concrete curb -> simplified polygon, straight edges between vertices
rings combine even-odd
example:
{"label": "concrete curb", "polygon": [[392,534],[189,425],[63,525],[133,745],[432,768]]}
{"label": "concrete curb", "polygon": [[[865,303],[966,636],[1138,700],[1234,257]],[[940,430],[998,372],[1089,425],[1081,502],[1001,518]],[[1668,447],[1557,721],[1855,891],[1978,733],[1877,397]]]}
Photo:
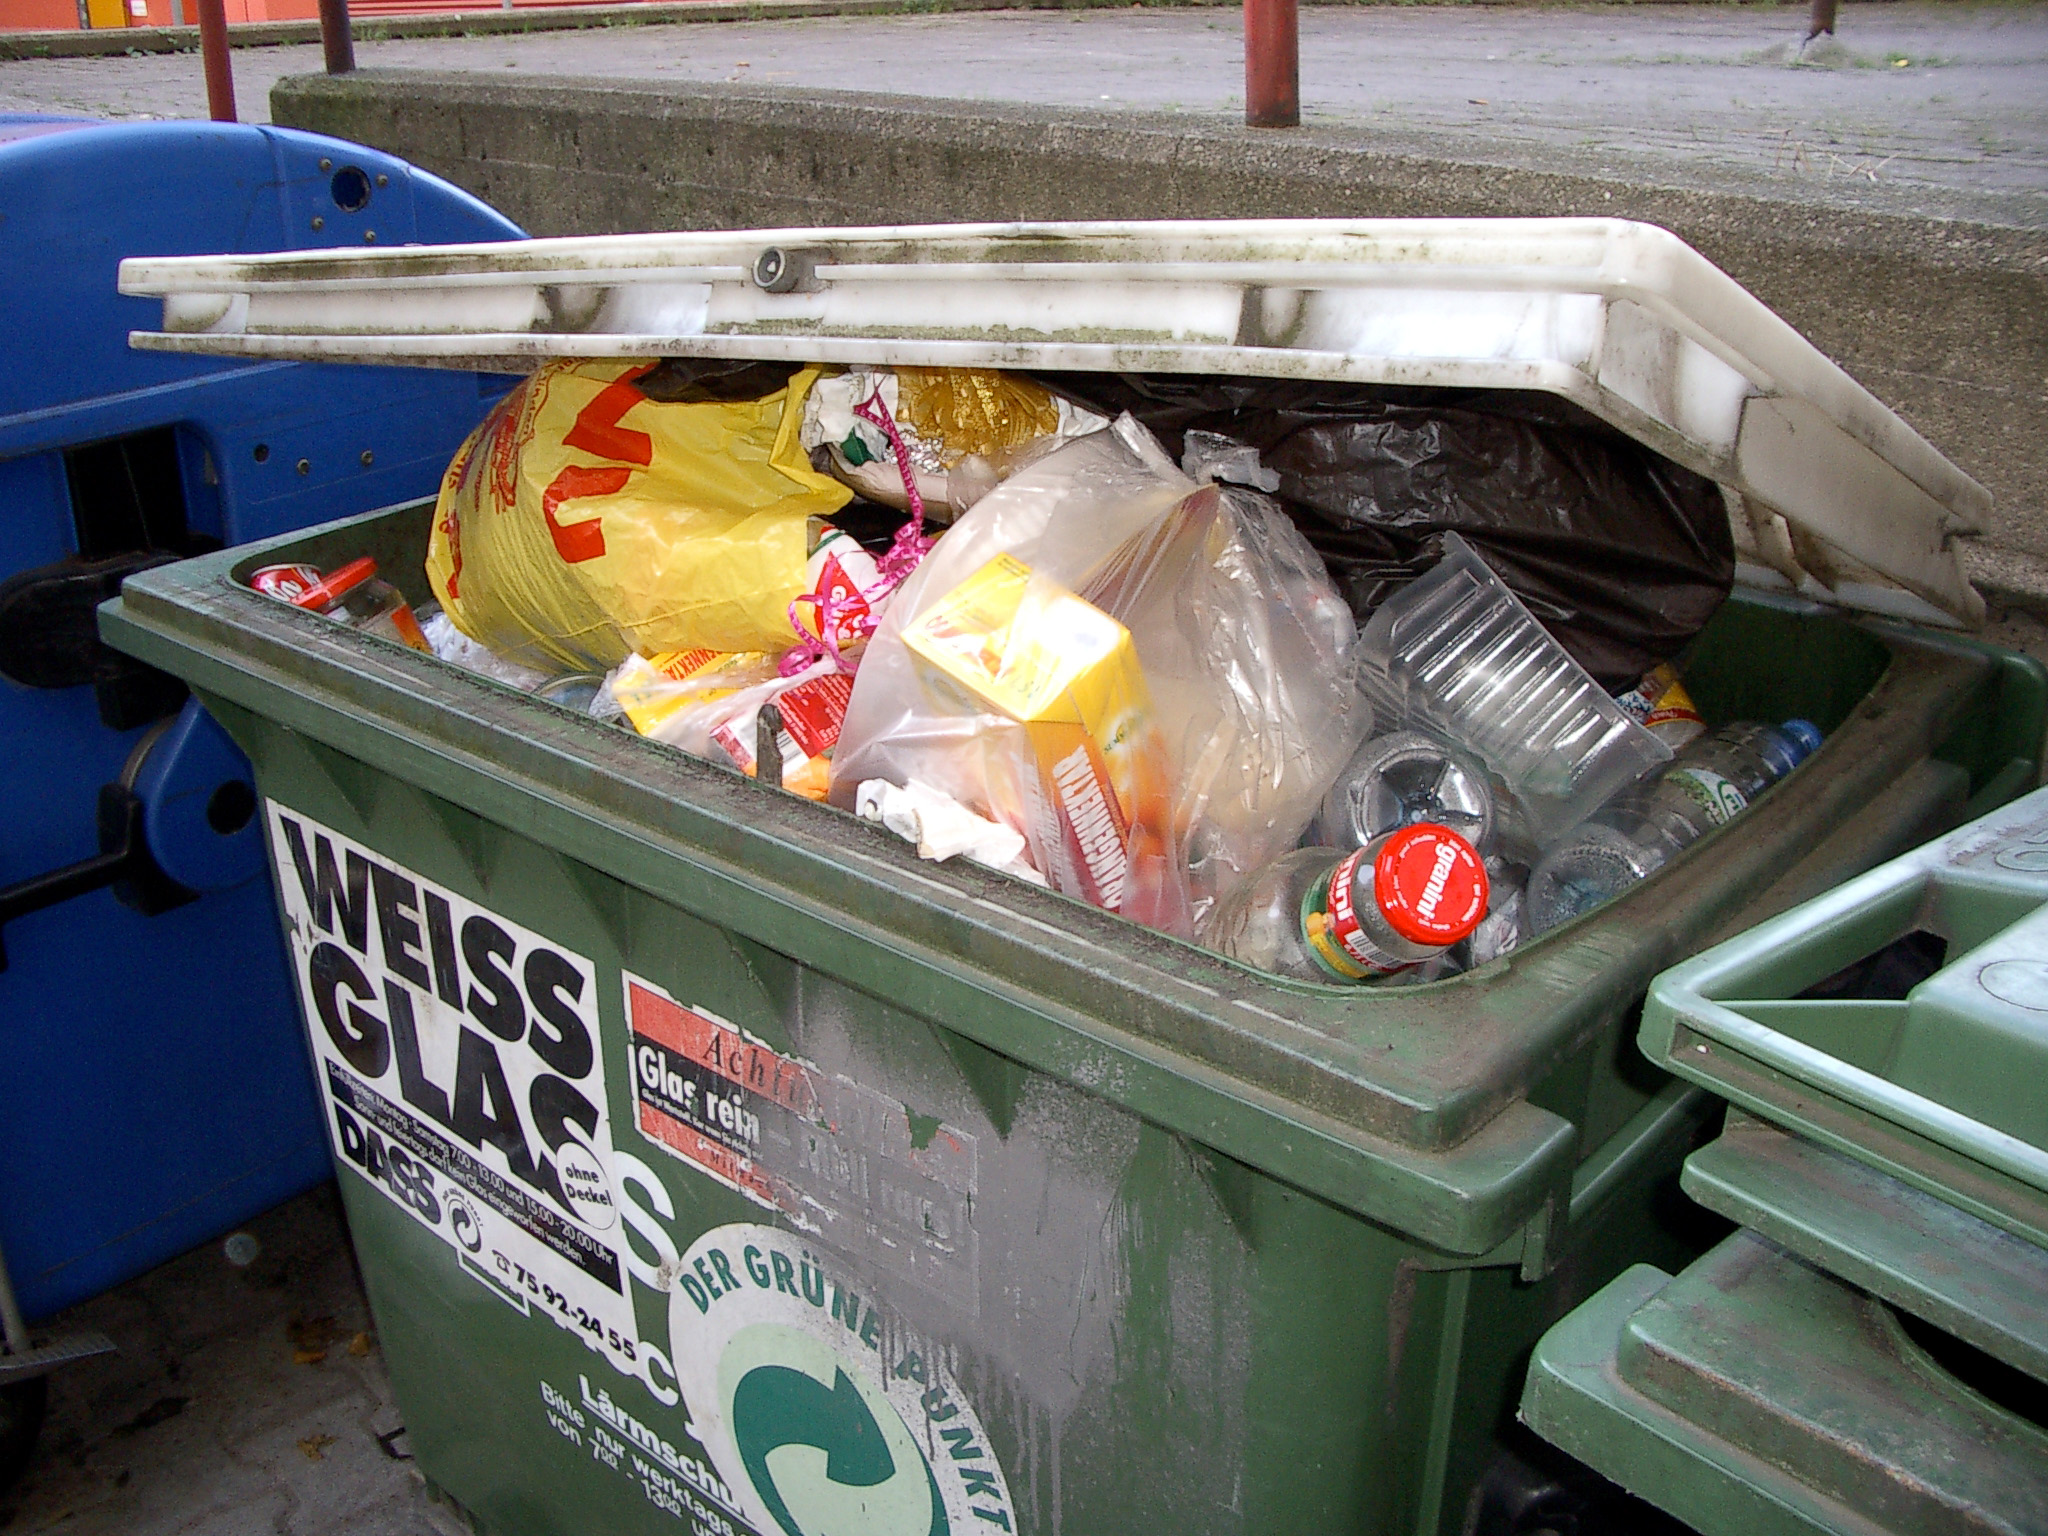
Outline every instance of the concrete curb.
{"label": "concrete curb", "polygon": [[[1240,0],[684,0],[680,3],[640,3],[354,19],[351,32],[357,41],[744,21],[985,11],[1216,7],[1236,9]],[[200,46],[197,26],[0,33],[0,62],[32,59],[193,52]],[[239,23],[228,27],[231,48],[310,44],[321,39],[317,21]],[[1594,6],[1691,5],[1699,0],[1431,0],[1441,4],[1587,9]],[[1311,5],[1409,5],[1417,0],[1302,0]],[[1731,6],[1795,9],[1797,0],[1722,0]]]}

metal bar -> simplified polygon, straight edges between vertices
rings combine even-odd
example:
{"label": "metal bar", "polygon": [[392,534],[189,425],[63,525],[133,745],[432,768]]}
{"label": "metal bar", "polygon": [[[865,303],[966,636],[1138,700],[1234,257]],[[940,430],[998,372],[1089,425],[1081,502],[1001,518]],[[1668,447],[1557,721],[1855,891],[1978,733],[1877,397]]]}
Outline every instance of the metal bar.
{"label": "metal bar", "polygon": [[30,1350],[30,1337],[18,1304],[5,1259],[4,1252],[0,1252],[0,1336],[9,1352],[17,1356]]}
{"label": "metal bar", "polygon": [[238,121],[234,95],[224,0],[196,0],[209,111],[212,121],[233,122]]}
{"label": "metal bar", "polygon": [[1298,127],[1300,122],[1298,23],[1297,0],[1245,0],[1244,15],[1247,126],[1269,128]]}
{"label": "metal bar", "polygon": [[356,69],[347,0],[319,0],[319,17],[326,72],[330,74],[347,74]]}

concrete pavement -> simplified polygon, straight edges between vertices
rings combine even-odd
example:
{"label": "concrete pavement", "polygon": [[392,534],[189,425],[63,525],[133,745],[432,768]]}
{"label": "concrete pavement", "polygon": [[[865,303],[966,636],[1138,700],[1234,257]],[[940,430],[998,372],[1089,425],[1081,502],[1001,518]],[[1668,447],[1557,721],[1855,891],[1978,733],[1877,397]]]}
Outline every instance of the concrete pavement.
{"label": "concrete pavement", "polygon": [[[1846,9],[1840,38],[1801,53],[1804,7],[1311,7],[1302,12],[1302,94],[1308,127],[1454,141],[1505,163],[1789,194],[1844,207],[1966,218],[2037,229],[2048,221],[2048,7],[1891,4]],[[866,92],[1080,110],[1222,116],[1242,112],[1242,35],[1233,10],[1197,8],[848,17],[359,42],[362,69],[462,70]],[[203,116],[205,99],[196,56],[176,55],[0,62],[0,110],[72,111],[109,118]],[[268,91],[280,79],[320,68],[317,46],[237,50],[237,100],[245,121],[269,121]]]}
{"label": "concrete pavement", "polygon": [[0,1526],[15,1536],[467,1536],[468,1524],[431,1497],[411,1469],[408,1445],[351,1256],[335,1189],[329,1184],[261,1216],[247,1228],[261,1246],[253,1262],[239,1268],[212,1242],[72,1310],[53,1325],[102,1329],[120,1350],[61,1370],[51,1378],[48,1416],[34,1458],[19,1484],[0,1493]]}

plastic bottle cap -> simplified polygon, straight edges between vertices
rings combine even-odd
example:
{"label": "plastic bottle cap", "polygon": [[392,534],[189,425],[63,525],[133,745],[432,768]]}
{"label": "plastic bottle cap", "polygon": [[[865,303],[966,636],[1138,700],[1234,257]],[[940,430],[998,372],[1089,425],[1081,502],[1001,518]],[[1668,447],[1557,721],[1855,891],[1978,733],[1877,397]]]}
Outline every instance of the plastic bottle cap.
{"label": "plastic bottle cap", "polygon": [[1400,936],[1416,944],[1447,947],[1468,936],[1486,915],[1490,888],[1483,861],[1471,843],[1450,828],[1431,823],[1419,823],[1390,833],[1374,861],[1374,895],[1387,922]]}
{"label": "plastic bottle cap", "polygon": [[1780,732],[1797,748],[1795,761],[1802,761],[1820,746],[1824,739],[1824,734],[1811,722],[1802,718],[1793,718],[1782,722],[1779,727]]}
{"label": "plastic bottle cap", "polygon": [[365,556],[350,562],[332,572],[319,582],[307,588],[292,600],[296,606],[317,611],[326,609],[363,582],[375,576],[378,568],[374,558]]}

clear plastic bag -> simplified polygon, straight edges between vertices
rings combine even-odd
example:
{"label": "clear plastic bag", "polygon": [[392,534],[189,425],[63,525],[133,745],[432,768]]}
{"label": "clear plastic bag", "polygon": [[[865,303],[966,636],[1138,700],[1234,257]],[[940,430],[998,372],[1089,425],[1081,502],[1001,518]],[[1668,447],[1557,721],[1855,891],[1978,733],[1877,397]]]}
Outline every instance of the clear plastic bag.
{"label": "clear plastic bag", "polygon": [[607,678],[590,711],[605,718],[614,709],[640,734],[754,776],[758,722],[765,706],[775,704],[781,717],[776,732],[784,788],[822,801],[850,681],[831,658],[822,656],[785,676],[774,656],[764,653],[722,653],[700,650],[629,658]]}
{"label": "clear plastic bag", "polygon": [[[1274,505],[1253,493],[1194,482],[1178,470],[1144,430],[1128,419],[1052,453],[996,488],[959,521],[902,589],[865,655],[834,761],[833,801],[851,807],[862,781],[923,782],[1023,834],[1032,863],[1053,885],[1170,932],[1193,937],[1220,895],[1295,842],[1364,729],[1365,715],[1352,673],[1350,617],[1313,552]],[[1078,782],[1084,796],[1112,785],[1123,861],[1106,890],[1071,817],[1049,803]],[[1091,784],[1052,771],[1078,754],[1101,768]],[[1102,830],[1083,813],[1080,832]]]}

